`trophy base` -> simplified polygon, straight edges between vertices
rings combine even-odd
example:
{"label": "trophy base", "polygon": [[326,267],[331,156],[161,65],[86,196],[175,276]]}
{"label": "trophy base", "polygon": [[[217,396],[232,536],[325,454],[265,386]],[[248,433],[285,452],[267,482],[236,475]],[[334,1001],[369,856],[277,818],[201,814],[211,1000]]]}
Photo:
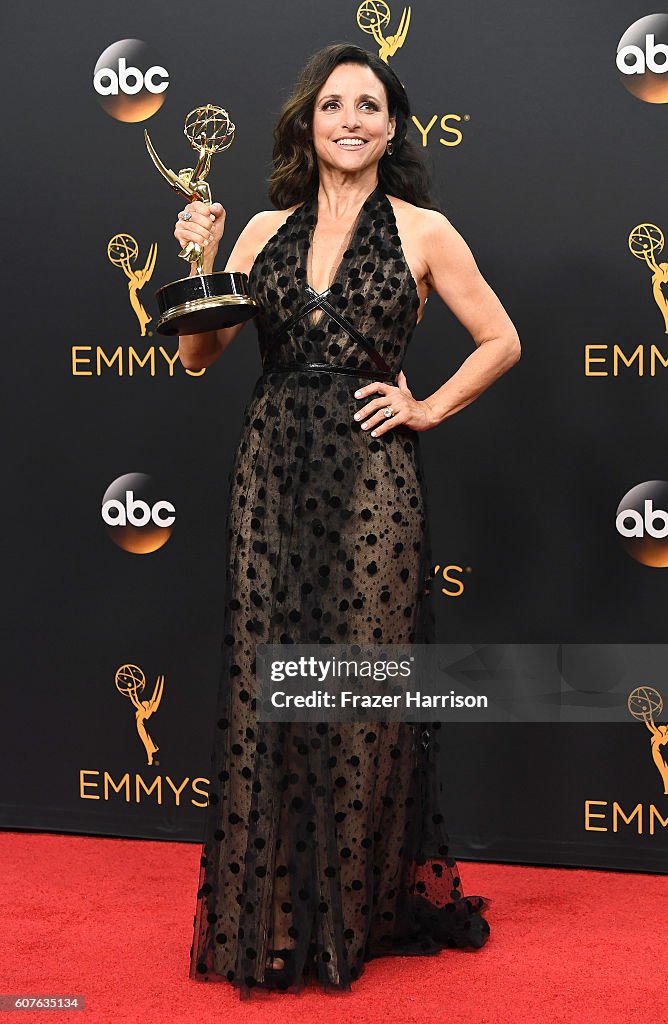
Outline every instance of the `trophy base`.
{"label": "trophy base", "polygon": [[156,323],[156,332],[171,336],[202,333],[238,324],[255,316],[259,310],[258,304],[248,293],[248,276],[240,273],[224,271],[206,275],[196,275],[181,279],[161,287],[155,293],[161,315]]}

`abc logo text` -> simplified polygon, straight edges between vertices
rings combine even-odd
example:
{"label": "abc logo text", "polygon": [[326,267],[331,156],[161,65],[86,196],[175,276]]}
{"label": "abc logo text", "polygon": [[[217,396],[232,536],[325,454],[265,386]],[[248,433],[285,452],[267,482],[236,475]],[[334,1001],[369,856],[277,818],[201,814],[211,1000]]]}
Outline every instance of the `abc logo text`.
{"label": "abc logo text", "polygon": [[110,45],[100,56],[95,66],[93,77],[93,87],[100,105],[111,117],[124,122],[136,122],[145,120],[155,114],[163,104],[165,93],[169,85],[169,75],[167,70],[141,39],[124,39]]}
{"label": "abc logo text", "polygon": [[135,554],[144,554],[153,552],[164,546],[170,538],[176,518],[176,510],[173,503],[161,496],[152,478],[144,473],[129,473],[117,478],[107,489],[102,499],[101,516],[110,538],[122,549]]}

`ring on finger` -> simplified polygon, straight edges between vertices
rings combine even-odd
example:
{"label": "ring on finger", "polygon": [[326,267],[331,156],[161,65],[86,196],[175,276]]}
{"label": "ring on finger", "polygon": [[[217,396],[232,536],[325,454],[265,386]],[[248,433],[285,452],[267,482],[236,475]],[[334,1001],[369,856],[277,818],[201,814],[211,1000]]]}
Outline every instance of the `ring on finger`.
{"label": "ring on finger", "polygon": [[184,221],[188,221],[192,218],[192,214],[189,212],[185,211],[178,214],[179,218]]}
{"label": "ring on finger", "polygon": [[390,418],[395,415],[395,411],[391,405],[384,407],[382,411],[384,416],[387,418]]}

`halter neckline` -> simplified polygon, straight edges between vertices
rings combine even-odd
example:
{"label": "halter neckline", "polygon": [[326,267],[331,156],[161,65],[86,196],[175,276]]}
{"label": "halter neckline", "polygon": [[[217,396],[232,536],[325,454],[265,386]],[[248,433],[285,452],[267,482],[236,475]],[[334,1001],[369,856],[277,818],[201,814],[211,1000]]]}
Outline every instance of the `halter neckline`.
{"label": "halter neckline", "polygon": [[362,203],[350,229],[347,240],[347,244],[330,278],[329,284],[322,292],[317,292],[308,280],[309,257],[311,253],[314,233],[318,220],[318,191],[314,192],[299,209],[303,211],[306,228],[305,236],[302,237],[301,260],[305,273],[304,282],[310,293],[315,296],[319,295],[326,296],[331,290],[334,284],[338,284],[341,273],[349,259],[353,256],[354,252],[351,248],[355,235],[363,225],[363,220],[374,200],[380,199],[383,194],[378,183]]}

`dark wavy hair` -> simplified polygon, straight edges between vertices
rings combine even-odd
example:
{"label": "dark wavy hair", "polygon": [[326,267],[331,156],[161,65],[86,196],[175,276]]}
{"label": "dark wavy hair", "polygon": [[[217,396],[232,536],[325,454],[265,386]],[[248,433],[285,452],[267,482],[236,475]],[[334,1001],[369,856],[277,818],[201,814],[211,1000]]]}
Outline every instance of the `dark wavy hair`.
{"label": "dark wavy hair", "polygon": [[312,139],[312,124],[315,99],[331,73],[339,64],[354,63],[368,66],[383,84],[387,95],[390,116],[396,118],[392,155],[386,153],[380,158],[378,171],[379,183],[383,191],[420,207],[439,210],[431,196],[429,174],[417,147],[406,135],[411,116],[409,101],[403,84],[387,64],[375,55],[353,44],[336,43],[323,48],[312,56],[303,70],[291,95],[284,105],[274,132],[273,170],[269,178],[268,196],[277,208],[284,209],[304,201],[318,188],[319,180],[317,162]]}

